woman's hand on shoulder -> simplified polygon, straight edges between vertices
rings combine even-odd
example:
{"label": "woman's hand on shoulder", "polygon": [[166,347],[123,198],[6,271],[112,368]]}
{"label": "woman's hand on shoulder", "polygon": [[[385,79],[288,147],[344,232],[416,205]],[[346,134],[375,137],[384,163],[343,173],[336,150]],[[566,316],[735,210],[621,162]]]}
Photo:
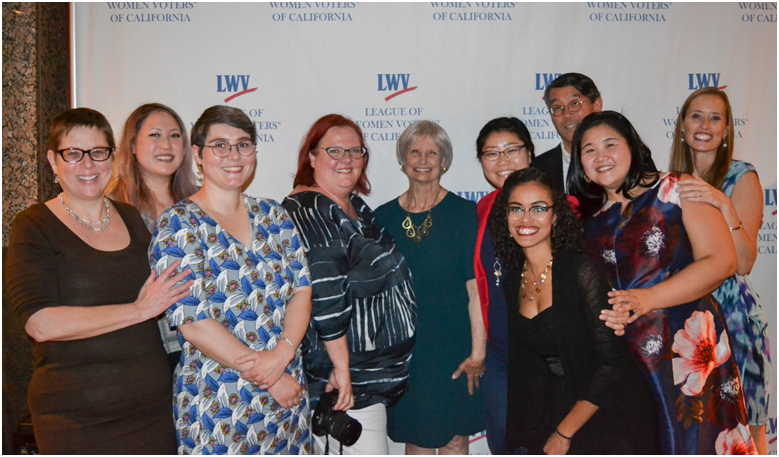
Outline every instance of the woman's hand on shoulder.
{"label": "woman's hand on shoulder", "polygon": [[175,275],[176,268],[180,265],[180,261],[178,260],[169,265],[157,278],[156,271],[152,269],[149,276],[140,291],[138,297],[134,303],[133,303],[141,314],[143,321],[157,317],[164,312],[172,305],[190,295],[190,288],[193,283],[191,279],[177,286],[177,284],[193,273],[188,267],[181,272]]}
{"label": "woman's hand on shoulder", "polygon": [[283,408],[287,409],[300,404],[300,402],[304,392],[302,388],[294,378],[287,373],[283,373],[276,383],[268,387],[267,391]]}
{"label": "woman's hand on shoulder", "polygon": [[678,184],[679,196],[688,201],[706,203],[722,211],[723,208],[730,203],[730,199],[719,190],[709,184],[696,174],[691,175],[683,174]]}

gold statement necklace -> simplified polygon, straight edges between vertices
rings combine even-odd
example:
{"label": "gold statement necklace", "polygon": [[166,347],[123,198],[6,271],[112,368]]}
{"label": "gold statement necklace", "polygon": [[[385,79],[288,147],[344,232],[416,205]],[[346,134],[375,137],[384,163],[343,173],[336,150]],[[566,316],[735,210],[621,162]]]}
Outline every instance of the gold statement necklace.
{"label": "gold statement necklace", "polygon": [[[433,224],[432,215],[432,209],[438,204],[438,195],[437,195],[432,207],[428,210],[427,215],[422,224],[418,226],[414,225],[411,219],[409,212],[407,210],[407,216],[402,223],[402,228],[406,230],[406,236],[417,243],[421,242],[422,238],[427,237]],[[407,207],[410,207],[409,198],[407,196]],[[439,194],[440,196],[440,189]]]}
{"label": "gold statement necklace", "polygon": [[[527,292],[528,286],[528,281],[526,277],[527,267],[528,262],[526,260],[521,276],[521,280],[522,298],[526,298],[530,301],[535,301],[536,297],[541,291],[539,286],[536,281],[532,281],[532,288],[531,295]],[[550,262],[540,276],[540,282],[544,284],[550,271],[553,263],[553,258],[550,258]]]}

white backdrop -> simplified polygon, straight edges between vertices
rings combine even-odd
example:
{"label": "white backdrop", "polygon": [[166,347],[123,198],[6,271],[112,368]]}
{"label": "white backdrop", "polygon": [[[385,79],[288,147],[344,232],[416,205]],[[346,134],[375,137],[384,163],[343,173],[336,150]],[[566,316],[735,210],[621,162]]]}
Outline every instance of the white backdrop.
{"label": "white backdrop", "polygon": [[[308,127],[320,116],[334,111],[351,117],[362,126],[372,155],[368,173],[374,191],[367,201],[373,208],[403,193],[408,185],[395,160],[395,141],[406,125],[422,118],[439,122],[451,136],[455,153],[454,165],[441,181],[445,187],[474,200],[491,190],[475,158],[475,139],[481,127],[491,118],[507,115],[519,116],[530,128],[538,155],[560,142],[542,100],[544,86],[558,74],[574,71],[589,75],[601,90],[605,108],[623,112],[634,124],[652,151],[657,167],[666,170],[676,116],[685,98],[696,88],[715,84],[729,94],[736,122],[735,157],[756,165],[765,194],[764,224],[760,231],[759,254],[752,276],[769,318],[773,352],[776,357],[777,50],[776,3],[646,3],[642,2],[532,3],[331,3],[327,2],[223,3],[114,2],[74,4],[74,99],[77,106],[88,106],[103,112],[113,124],[118,139],[125,118],[141,103],[158,102],[170,105],[191,126],[205,108],[219,103],[242,108],[259,126],[258,169],[247,194],[282,199],[291,189],[299,144]],[[768,437],[770,450],[776,451],[776,389],[774,381]],[[484,437],[476,437],[472,453],[486,453]],[[401,454],[401,445],[390,449]]]}

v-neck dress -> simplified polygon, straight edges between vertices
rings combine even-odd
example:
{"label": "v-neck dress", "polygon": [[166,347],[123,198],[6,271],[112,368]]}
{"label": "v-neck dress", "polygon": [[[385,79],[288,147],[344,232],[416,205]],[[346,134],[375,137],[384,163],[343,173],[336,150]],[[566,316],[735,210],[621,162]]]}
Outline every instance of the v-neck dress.
{"label": "v-neck dress", "polygon": [[[180,269],[190,267],[194,273],[192,295],[173,305],[168,311],[169,324],[174,327],[206,319],[215,319],[240,341],[255,351],[271,350],[279,343],[287,304],[296,287],[310,285],[307,262],[295,228],[286,211],[275,201],[244,196],[243,201],[251,223],[251,246],[244,246],[221,227],[197,204],[187,199],[175,205],[160,216],[149,250],[149,260],[159,273],[176,260],[182,260]],[[287,409],[282,408],[268,392],[242,379],[240,373],[211,359],[182,337],[182,355],[174,377],[174,415],[180,454],[302,454],[311,452],[308,398],[300,348],[286,370],[304,387],[304,398],[300,405]]]}
{"label": "v-neck dress", "polygon": [[[710,294],[697,300],[646,314],[627,327],[624,339],[653,391],[661,412],[661,442],[663,454],[714,454],[755,452],[754,444],[749,433],[743,391],[723,313]],[[626,203],[605,206],[588,221],[585,230],[590,255],[601,264],[613,288],[621,290],[650,288],[673,276],[694,262],[692,248],[683,223],[681,202],[678,190],[679,174],[669,173],[641,195]]]}

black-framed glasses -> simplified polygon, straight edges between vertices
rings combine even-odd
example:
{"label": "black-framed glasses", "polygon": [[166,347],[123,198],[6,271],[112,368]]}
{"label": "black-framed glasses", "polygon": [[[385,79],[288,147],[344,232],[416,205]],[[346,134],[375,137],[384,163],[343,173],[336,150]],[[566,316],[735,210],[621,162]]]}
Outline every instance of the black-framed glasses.
{"label": "black-framed glasses", "polygon": [[525,209],[519,206],[509,206],[507,210],[507,215],[510,220],[518,220],[522,219],[525,213],[529,214],[530,218],[537,221],[543,220],[547,215],[549,210],[553,208],[553,206],[541,205],[534,205],[527,209]]}
{"label": "black-framed glasses", "polygon": [[83,160],[84,154],[89,155],[93,162],[100,162],[108,160],[111,156],[114,150],[112,147],[96,147],[91,149],[85,150],[78,148],[71,148],[59,149],[55,152],[59,153],[64,160],[69,163],[77,163]]}
{"label": "black-framed glasses", "polygon": [[340,160],[346,155],[347,151],[353,160],[358,160],[362,158],[367,154],[368,150],[366,147],[356,147],[347,149],[340,147],[334,147],[322,148],[316,149],[324,149],[329,157],[335,160]]}
{"label": "black-framed glasses", "polygon": [[553,117],[559,117],[563,115],[566,110],[570,113],[575,113],[581,110],[585,100],[574,100],[568,103],[567,107],[561,104],[553,106],[549,108],[550,112]]}
{"label": "black-framed glasses", "polygon": [[255,146],[251,141],[245,140],[234,145],[224,141],[217,141],[205,146],[211,148],[215,156],[219,158],[227,157],[234,146],[240,155],[248,157],[255,153]]}
{"label": "black-framed glasses", "polygon": [[503,154],[508,158],[512,159],[518,156],[520,152],[526,149],[526,145],[522,145],[520,146],[513,146],[500,151],[496,149],[486,150],[481,152],[481,157],[488,161],[497,161],[500,155]]}

